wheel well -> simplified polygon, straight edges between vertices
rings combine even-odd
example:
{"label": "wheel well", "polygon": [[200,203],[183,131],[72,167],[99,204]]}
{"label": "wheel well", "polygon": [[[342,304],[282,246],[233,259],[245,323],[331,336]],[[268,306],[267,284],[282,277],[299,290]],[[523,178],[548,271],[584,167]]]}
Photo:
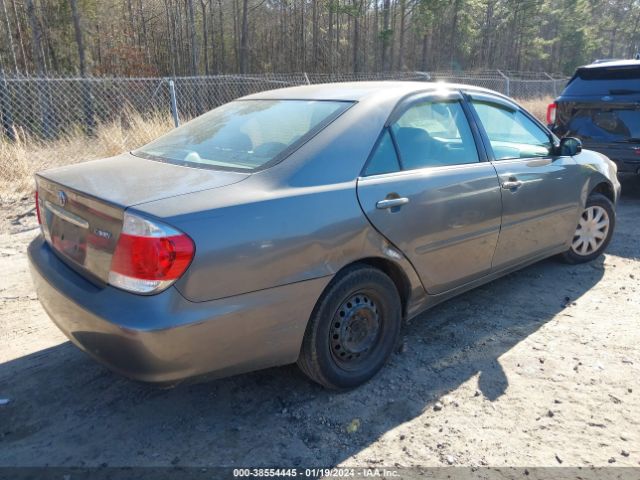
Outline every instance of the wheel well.
{"label": "wheel well", "polygon": [[355,264],[365,264],[380,270],[390,277],[395,285],[401,300],[403,317],[406,317],[408,303],[411,291],[411,285],[406,275],[403,271],[402,268],[395,263],[387,259],[379,257],[371,257],[367,258],[361,259],[349,265],[345,266],[345,268]]}
{"label": "wheel well", "polygon": [[591,193],[599,193],[607,197],[611,202],[615,202],[615,197],[614,193],[613,188],[609,183],[605,182],[601,182],[592,189]]}

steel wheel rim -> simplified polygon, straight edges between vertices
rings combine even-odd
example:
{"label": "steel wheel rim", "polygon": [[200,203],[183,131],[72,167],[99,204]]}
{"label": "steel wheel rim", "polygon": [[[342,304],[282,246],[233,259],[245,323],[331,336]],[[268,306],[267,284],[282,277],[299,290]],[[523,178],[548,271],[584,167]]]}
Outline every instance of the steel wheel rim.
{"label": "steel wheel rim", "polygon": [[602,247],[608,236],[610,225],[610,221],[608,213],[605,208],[595,205],[586,208],[579,219],[578,225],[573,237],[571,249],[574,253],[581,256],[587,256],[592,254]]}
{"label": "steel wheel rim", "polygon": [[368,360],[375,351],[380,342],[382,326],[382,318],[379,300],[372,292],[360,291],[349,296],[336,311],[332,320],[329,336],[331,354],[336,364],[345,370],[353,370],[358,368]]}

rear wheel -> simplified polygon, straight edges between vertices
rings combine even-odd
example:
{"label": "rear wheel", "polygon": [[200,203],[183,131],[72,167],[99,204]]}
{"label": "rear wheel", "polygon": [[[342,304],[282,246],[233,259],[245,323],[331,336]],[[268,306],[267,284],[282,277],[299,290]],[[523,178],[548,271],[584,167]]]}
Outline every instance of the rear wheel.
{"label": "rear wheel", "polygon": [[393,281],[381,271],[365,265],[355,265],[335,278],[317,303],[306,331],[298,363],[302,371],[314,381],[328,388],[337,389],[353,388],[372,378],[384,365],[398,341],[402,317],[400,297]]}
{"label": "rear wheel", "polygon": [[601,194],[591,194],[588,199],[585,208],[580,216],[576,230],[572,239],[571,246],[569,250],[563,254],[564,260],[572,264],[588,262],[596,258],[605,251],[610,241],[615,227],[615,212],[613,204],[608,198]]}

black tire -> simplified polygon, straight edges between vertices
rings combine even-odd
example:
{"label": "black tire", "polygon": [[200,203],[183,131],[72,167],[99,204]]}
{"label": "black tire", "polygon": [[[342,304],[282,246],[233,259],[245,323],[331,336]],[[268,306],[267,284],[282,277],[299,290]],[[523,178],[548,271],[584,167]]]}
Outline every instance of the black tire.
{"label": "black tire", "polygon": [[333,279],[316,304],[305,333],[301,350],[297,363],[301,370],[312,380],[327,388],[339,390],[356,387],[371,379],[384,365],[398,342],[402,320],[401,300],[395,285],[385,273],[367,265],[358,264],[348,268]]}
{"label": "black tire", "polygon": [[[615,227],[616,215],[613,203],[604,195],[597,193],[592,193],[587,200],[584,211],[581,216],[586,214],[587,210],[591,207],[598,207],[604,210],[608,218],[609,224],[605,237],[601,244],[594,251],[587,251],[581,254],[577,249],[572,246],[560,256],[564,261],[571,264],[576,264],[589,262],[600,256],[607,248],[611,240]],[[579,224],[572,240],[572,244],[578,237]]]}

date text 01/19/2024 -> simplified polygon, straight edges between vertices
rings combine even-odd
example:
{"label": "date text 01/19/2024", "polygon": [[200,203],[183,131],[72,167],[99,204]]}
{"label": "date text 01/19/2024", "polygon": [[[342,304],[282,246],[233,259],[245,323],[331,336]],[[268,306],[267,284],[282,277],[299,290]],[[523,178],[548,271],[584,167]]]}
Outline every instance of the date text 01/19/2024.
{"label": "date text 01/19/2024", "polygon": [[398,472],[392,469],[378,468],[307,468],[303,469],[297,468],[261,468],[253,469],[249,468],[247,469],[233,469],[233,476],[236,478],[305,478],[393,478],[398,476]]}

